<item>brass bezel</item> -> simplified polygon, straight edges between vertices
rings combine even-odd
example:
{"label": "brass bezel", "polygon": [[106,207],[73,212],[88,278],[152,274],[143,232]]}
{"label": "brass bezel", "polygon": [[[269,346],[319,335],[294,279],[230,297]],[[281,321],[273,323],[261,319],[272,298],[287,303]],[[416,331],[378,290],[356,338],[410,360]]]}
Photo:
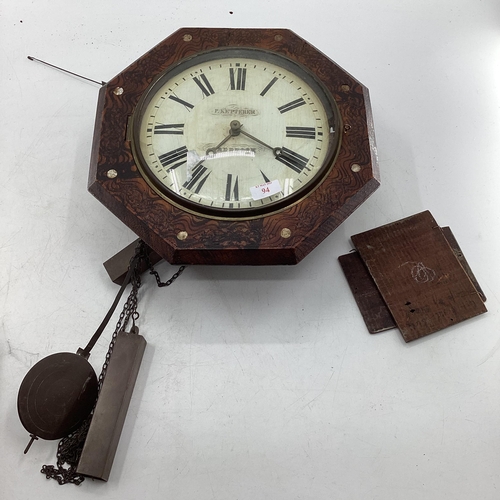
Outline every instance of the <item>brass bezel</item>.
{"label": "brass bezel", "polygon": [[[331,93],[310,69],[280,53],[256,47],[220,47],[197,53],[182,59],[173,66],[155,76],[139,100],[129,121],[130,146],[137,167],[142,177],[151,188],[163,199],[174,206],[190,214],[213,220],[240,221],[258,219],[279,213],[296,205],[312,194],[324,181],[333,169],[341,148],[342,140],[343,120],[336,102]],[[175,194],[158,181],[145,164],[142,153],[138,144],[138,133],[142,118],[141,113],[147,105],[156,88],[165,81],[188,68],[193,60],[204,62],[212,59],[225,58],[219,54],[231,52],[226,58],[248,54],[254,54],[266,55],[261,59],[270,58],[275,65],[277,60],[283,62],[282,67],[294,73],[301,72],[299,76],[311,86],[321,101],[327,115],[329,130],[332,126],[336,132],[335,137],[329,136],[329,141],[327,154],[319,172],[314,176],[312,180],[294,194],[258,208],[230,209],[216,209],[197,204]],[[290,67],[298,69],[294,72]]]}

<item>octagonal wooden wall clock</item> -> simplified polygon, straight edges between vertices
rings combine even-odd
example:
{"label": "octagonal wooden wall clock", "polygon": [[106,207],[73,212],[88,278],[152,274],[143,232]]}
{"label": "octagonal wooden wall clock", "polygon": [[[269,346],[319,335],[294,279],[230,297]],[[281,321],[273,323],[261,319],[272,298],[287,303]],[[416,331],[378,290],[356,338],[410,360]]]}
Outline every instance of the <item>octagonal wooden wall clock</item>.
{"label": "octagonal wooden wall clock", "polygon": [[293,32],[283,29],[240,29],[184,28],[177,31],[132,64],[102,88],[99,97],[89,183],[89,191],[162,257],[173,264],[232,264],[261,265],[298,263],[359,206],[379,185],[376,151],[368,90],[331,60]]}

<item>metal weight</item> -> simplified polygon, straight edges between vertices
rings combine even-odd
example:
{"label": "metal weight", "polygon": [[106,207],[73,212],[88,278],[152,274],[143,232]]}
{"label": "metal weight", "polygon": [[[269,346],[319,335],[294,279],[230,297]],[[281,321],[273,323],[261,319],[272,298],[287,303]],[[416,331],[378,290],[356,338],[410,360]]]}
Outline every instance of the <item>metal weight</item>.
{"label": "metal weight", "polygon": [[131,333],[120,332],[117,336],[113,351],[102,386],[76,472],[82,475],[105,481],[108,480],[131,398],[138,374],[146,345],[146,340],[138,332],[138,327],[133,327]]}

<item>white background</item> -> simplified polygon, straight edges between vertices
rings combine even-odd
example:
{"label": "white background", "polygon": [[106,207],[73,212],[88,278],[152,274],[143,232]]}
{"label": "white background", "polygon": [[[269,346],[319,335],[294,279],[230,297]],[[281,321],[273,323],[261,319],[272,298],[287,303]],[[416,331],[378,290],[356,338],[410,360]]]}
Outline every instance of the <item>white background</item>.
{"label": "white background", "polygon": [[[120,1],[2,0],[0,11],[0,316],[0,497],[7,499],[215,499],[219,500],[310,499],[498,499],[500,462],[500,274],[498,263],[500,208],[500,5],[497,0],[251,1]],[[79,487],[48,481],[39,471],[42,464],[54,463],[56,442],[37,441],[27,456],[22,453],[29,437],[18,420],[16,406],[18,387],[28,369],[38,360],[57,351],[73,351],[86,344],[113,300],[116,289],[100,264],[134,239],[134,235],[86,191],[98,87],[26,59],[29,54],[98,80],[108,80],[181,26],[234,27],[288,27],[307,40],[370,88],[382,180],[380,189],[297,267],[189,267],[172,288],[158,290],[149,277],[141,294],[139,325],[148,345],[109,482],[87,480]],[[350,235],[429,209],[440,224],[452,228],[488,298],[487,314],[406,345],[397,330],[369,336],[336,259],[351,249]],[[98,373],[110,338],[110,327],[89,358]],[[158,269],[166,279],[175,269],[164,262]]]}

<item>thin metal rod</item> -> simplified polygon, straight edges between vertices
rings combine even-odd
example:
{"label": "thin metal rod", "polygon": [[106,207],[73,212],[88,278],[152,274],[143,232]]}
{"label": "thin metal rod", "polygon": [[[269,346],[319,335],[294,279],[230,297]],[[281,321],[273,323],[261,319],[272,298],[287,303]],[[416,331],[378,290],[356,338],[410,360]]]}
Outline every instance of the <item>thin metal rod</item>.
{"label": "thin metal rod", "polygon": [[36,435],[32,434],[30,434],[31,439],[24,451],[24,454],[27,454],[32,445],[35,440],[38,440],[38,437]]}
{"label": "thin metal rod", "polygon": [[44,64],[48,66],[64,72],[85,80],[104,86],[107,83],[103,81],[100,82],[86,77],[75,73],[57,66],[31,56],[26,56],[29,60],[38,62]]}

